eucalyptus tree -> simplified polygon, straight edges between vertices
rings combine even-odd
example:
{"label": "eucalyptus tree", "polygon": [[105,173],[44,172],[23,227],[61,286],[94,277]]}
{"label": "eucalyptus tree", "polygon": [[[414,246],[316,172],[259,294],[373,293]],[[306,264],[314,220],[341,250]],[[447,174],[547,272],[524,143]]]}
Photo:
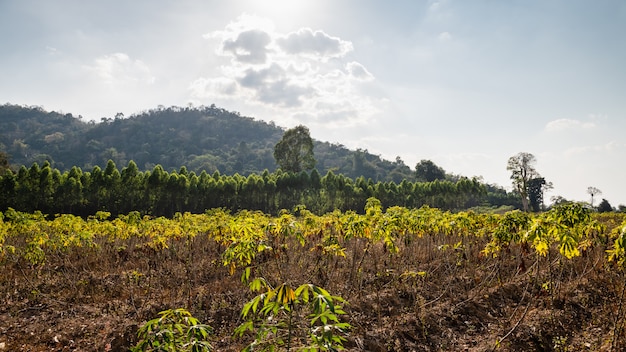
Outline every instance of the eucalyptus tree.
{"label": "eucalyptus tree", "polygon": [[125,196],[122,191],[122,183],[121,175],[114,161],[112,160],[108,160],[107,165],[103,173],[100,194],[102,203],[107,210],[115,215],[119,214],[121,205]]}
{"label": "eucalyptus tree", "polygon": [[81,180],[82,174],[82,170],[75,166],[68,172],[65,172],[62,176],[60,183],[55,191],[54,199],[55,207],[55,213],[60,211],[66,213],[74,214],[80,210],[81,205],[83,205],[83,186]]}
{"label": "eucalyptus tree", "polygon": [[9,157],[7,153],[0,151],[0,176],[10,169]]}
{"label": "eucalyptus tree", "polygon": [[169,175],[160,164],[157,164],[152,171],[146,171],[146,183],[145,194],[146,204],[148,205],[147,210],[149,214],[161,214],[166,207],[164,203],[164,195]]}
{"label": "eucalyptus tree", "polygon": [[127,166],[123,168],[120,174],[121,180],[120,188],[123,195],[123,201],[120,205],[120,211],[123,213],[128,213],[131,211],[137,210],[141,207],[146,207],[146,202],[143,201],[145,193],[145,183],[143,177],[143,173],[139,171],[139,169],[135,162],[131,160],[128,162]]}
{"label": "eucalyptus tree", "polygon": [[173,172],[168,175],[165,185],[163,197],[165,198],[165,215],[169,217],[173,216],[174,213],[186,211],[186,205],[188,197],[189,186],[189,182],[187,178],[184,174],[180,174]]}
{"label": "eucalyptus tree", "polygon": [[17,193],[17,174],[9,171],[4,173],[5,174],[0,174],[0,211],[4,211],[8,209],[8,207],[16,207],[17,199],[16,195]]}
{"label": "eucalyptus tree", "polygon": [[35,210],[40,210],[45,213],[49,213],[54,203],[54,194],[57,187],[60,182],[60,174],[57,169],[53,170],[50,164],[46,161],[43,166],[40,170],[39,183],[39,207]]}

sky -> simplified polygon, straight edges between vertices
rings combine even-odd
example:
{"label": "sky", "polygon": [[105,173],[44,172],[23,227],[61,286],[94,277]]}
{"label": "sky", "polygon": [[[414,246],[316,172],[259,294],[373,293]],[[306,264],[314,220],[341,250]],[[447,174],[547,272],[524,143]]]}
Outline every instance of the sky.
{"label": "sky", "polygon": [[523,151],[536,156],[536,171],[554,186],[544,197],[549,205],[551,196],[589,202],[588,186],[601,190],[594,203],[605,197],[614,207],[626,203],[626,40],[626,2],[619,0],[400,0],[390,1],[360,0],[228,0],[121,0],[99,1],[69,0],[0,0],[0,104],[34,105],[100,122],[101,117],[112,117],[121,112],[126,116],[162,106],[216,106],[287,128],[305,124],[314,139],[365,150],[389,160],[399,158],[412,169],[421,160],[431,160],[449,173],[478,178],[511,190],[510,172],[506,168],[508,159]]}

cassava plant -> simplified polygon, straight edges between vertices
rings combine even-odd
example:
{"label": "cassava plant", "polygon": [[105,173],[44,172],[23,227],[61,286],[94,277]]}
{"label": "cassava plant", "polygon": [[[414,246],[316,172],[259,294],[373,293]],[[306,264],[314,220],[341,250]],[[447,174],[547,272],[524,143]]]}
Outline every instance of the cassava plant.
{"label": "cassava plant", "polygon": [[[262,278],[255,278],[248,284],[252,292],[264,291],[244,305],[241,313],[245,322],[235,329],[235,335],[242,338],[248,331],[254,333],[254,340],[242,350],[245,351],[338,351],[343,350],[344,335],[351,325],[340,321],[340,316],[346,314],[343,310],[341,304],[345,304],[344,299],[338,296],[333,296],[323,288],[310,284],[302,284],[294,290],[290,285],[284,283],[274,288]],[[242,280],[248,282],[250,273],[248,267],[242,276]]]}
{"label": "cassava plant", "polygon": [[[624,220],[621,225],[613,230],[612,235],[615,238],[612,249],[607,250],[609,262],[613,262],[617,264],[622,276],[626,270],[626,220]],[[617,312],[614,319],[613,334],[611,342],[611,351],[618,349],[619,337],[623,334],[624,324],[623,316],[624,312],[624,298],[626,295],[626,280],[622,280],[622,287]]]}
{"label": "cassava plant", "polygon": [[158,351],[179,352],[203,352],[212,351],[213,348],[208,339],[212,329],[209,325],[202,324],[186,310],[182,308],[165,310],[159,313],[160,317],[149,321],[142,326],[137,333],[140,340],[137,345],[131,348],[131,352]]}

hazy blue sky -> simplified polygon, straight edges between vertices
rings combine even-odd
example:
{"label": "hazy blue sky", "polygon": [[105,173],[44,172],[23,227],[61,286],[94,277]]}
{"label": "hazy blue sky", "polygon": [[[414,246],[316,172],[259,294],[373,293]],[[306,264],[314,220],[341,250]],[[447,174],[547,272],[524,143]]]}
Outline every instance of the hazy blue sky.
{"label": "hazy blue sky", "polygon": [[531,152],[538,158],[537,171],[555,186],[545,199],[558,195],[574,200],[590,201],[585,189],[590,186],[598,187],[613,206],[626,203],[626,2],[619,0],[504,0],[310,1],[168,1],[0,0],[0,103],[35,105],[96,120],[123,112],[126,116],[159,106],[215,105],[288,128],[303,123],[317,139],[364,149],[392,160],[399,156],[412,168],[422,159],[430,159],[450,173],[483,177],[485,181],[510,188],[507,159],[519,152]]}

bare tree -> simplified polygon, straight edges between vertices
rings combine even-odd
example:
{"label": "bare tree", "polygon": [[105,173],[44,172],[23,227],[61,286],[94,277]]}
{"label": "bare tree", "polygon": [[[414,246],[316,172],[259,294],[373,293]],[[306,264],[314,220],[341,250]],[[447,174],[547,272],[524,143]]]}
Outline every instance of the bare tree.
{"label": "bare tree", "polygon": [[590,187],[587,188],[587,192],[591,197],[591,207],[593,207],[594,201],[594,197],[597,196],[601,195],[602,193],[598,188],[590,186]]}

